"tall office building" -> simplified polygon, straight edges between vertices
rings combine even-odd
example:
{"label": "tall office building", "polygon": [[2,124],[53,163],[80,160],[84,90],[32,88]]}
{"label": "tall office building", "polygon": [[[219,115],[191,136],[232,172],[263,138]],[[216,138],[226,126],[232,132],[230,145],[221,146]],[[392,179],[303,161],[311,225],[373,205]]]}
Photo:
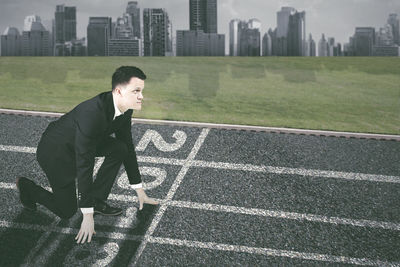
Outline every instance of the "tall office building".
{"label": "tall office building", "polygon": [[[372,56],[399,56],[400,54],[400,47],[395,41],[394,35],[393,26],[396,27],[396,23],[389,24],[389,23],[379,29],[379,30],[376,34],[376,42],[372,49]],[[394,16],[393,15],[392,20]]]}
{"label": "tall office building", "polygon": [[375,28],[371,27],[356,27],[355,33],[354,36],[354,56],[372,56],[372,51],[373,47],[375,44]]}
{"label": "tall office building", "polygon": [[189,5],[190,30],[194,31],[197,30],[201,30],[205,33],[217,33],[217,0],[190,0]]}
{"label": "tall office building", "polygon": [[280,56],[287,56],[288,48],[288,39],[287,41],[289,30],[289,20],[291,15],[295,14],[296,10],[294,8],[290,7],[282,7],[280,11],[277,12],[277,36],[276,34],[277,42],[277,55]]}
{"label": "tall office building", "polygon": [[277,12],[277,38],[284,37],[286,37],[288,33],[289,29],[289,22],[290,16],[296,13],[296,9],[295,9],[291,7],[282,7],[280,11]]}
{"label": "tall office building", "polygon": [[268,34],[271,38],[271,55],[273,56],[277,56],[277,48],[278,44],[277,39],[277,29],[276,27],[273,31],[271,28],[268,30]]}
{"label": "tall office building", "polygon": [[117,22],[112,24],[114,25],[113,29],[114,33],[113,32],[112,37],[108,42],[108,56],[141,56],[141,42],[139,38],[134,37],[134,34],[131,19],[132,21],[132,16],[126,13],[121,17],[117,18]]}
{"label": "tall office building", "polygon": [[309,37],[307,44],[307,51],[306,56],[308,56],[315,57],[316,55],[316,46],[315,42],[312,37],[311,33],[310,32]]}
{"label": "tall office building", "polygon": [[346,56],[353,56],[355,55],[354,46],[355,48],[354,43],[354,36],[350,36],[349,38],[349,42],[344,44],[343,51],[343,55]]}
{"label": "tall office building", "polygon": [[389,19],[388,17],[387,23],[391,25],[392,29],[393,40],[395,44],[400,45],[400,25],[398,17],[397,19],[397,14],[389,14]]}
{"label": "tall office building", "polygon": [[22,37],[19,32],[17,28],[13,27],[7,27],[3,34],[1,36],[1,56],[21,56],[22,54],[21,45],[22,47]]}
{"label": "tall office building", "polygon": [[379,46],[391,46],[395,44],[394,39],[393,33],[392,26],[391,24],[387,24],[383,27],[381,27],[377,33],[376,38],[376,45]]}
{"label": "tall office building", "polygon": [[179,56],[225,56],[225,35],[221,34],[211,33],[205,33],[200,30],[196,31],[186,30],[178,30],[177,33],[176,55]]}
{"label": "tall office building", "polygon": [[334,38],[330,37],[328,37],[327,44],[327,56],[330,57],[334,56],[335,40]]}
{"label": "tall office building", "polygon": [[114,30],[114,34],[112,34],[112,37],[116,39],[134,39],[134,34],[131,20],[131,16],[128,14],[123,14],[123,16],[118,18],[115,24]]}
{"label": "tall office building", "polygon": [[245,21],[241,21],[236,19],[230,22],[230,56],[260,56],[261,48],[261,38],[260,33],[261,25],[260,21],[256,19],[252,19],[247,22]]}
{"label": "tall office building", "polygon": [[76,29],[76,7],[68,7],[64,5],[57,5],[55,15],[55,39],[56,43],[62,43],[68,41],[77,40]]}
{"label": "tall office building", "polygon": [[272,41],[271,37],[268,33],[268,32],[264,34],[262,42],[262,55],[265,56],[271,56],[272,54]]}
{"label": "tall office building", "polygon": [[140,39],[110,39],[108,45],[108,56],[140,56],[141,46]]}
{"label": "tall office building", "polygon": [[217,4],[216,0],[190,0],[189,5],[189,18],[190,30],[178,30],[176,38],[176,56],[225,56],[225,35],[217,33]]}
{"label": "tall office building", "polygon": [[240,35],[240,55],[243,56],[260,56],[261,54],[261,23],[259,20],[255,19],[250,19],[248,23],[244,23]]}
{"label": "tall office building", "polygon": [[89,24],[87,28],[87,50],[88,56],[108,56],[108,43],[110,39],[111,35],[111,25],[112,25],[110,17],[89,17]]}
{"label": "tall office building", "polygon": [[296,12],[290,15],[289,16],[289,20],[287,38],[287,42],[288,48],[287,52],[288,56],[306,56],[306,19],[305,12]]}
{"label": "tall office building", "polygon": [[165,9],[155,9],[145,8],[143,12],[143,22],[144,26],[143,30],[144,34],[144,56],[164,56],[168,53],[172,53],[171,37],[172,33],[168,31],[171,29],[169,18],[167,13]]}
{"label": "tall office building", "polygon": [[51,45],[50,35],[49,31],[46,30],[42,24],[40,17],[35,15],[31,15],[26,17],[24,21],[24,29],[22,33],[22,56],[47,56],[51,55],[51,50],[50,43]]}
{"label": "tall office building", "polygon": [[[57,5],[56,7],[54,24],[53,31],[53,36],[55,48],[54,55],[59,56],[63,56],[67,55],[71,51],[67,51],[71,45],[71,41],[75,40],[77,39],[76,30],[77,23],[76,22],[76,7],[68,7],[64,5]],[[70,42],[67,47],[65,42]]]}
{"label": "tall office building", "polygon": [[319,42],[318,47],[318,56],[320,57],[324,57],[328,56],[328,50],[327,39],[326,41],[325,36],[323,33],[322,36]]}
{"label": "tall office building", "polygon": [[141,26],[140,13],[140,9],[138,6],[138,2],[136,1],[129,1],[125,12],[131,16],[131,24],[133,31],[133,36],[139,39],[141,39]]}
{"label": "tall office building", "polygon": [[238,25],[240,21],[241,20],[235,19],[230,21],[229,28],[230,32],[229,37],[230,40],[229,53],[230,56],[238,56],[239,42],[239,34]]}

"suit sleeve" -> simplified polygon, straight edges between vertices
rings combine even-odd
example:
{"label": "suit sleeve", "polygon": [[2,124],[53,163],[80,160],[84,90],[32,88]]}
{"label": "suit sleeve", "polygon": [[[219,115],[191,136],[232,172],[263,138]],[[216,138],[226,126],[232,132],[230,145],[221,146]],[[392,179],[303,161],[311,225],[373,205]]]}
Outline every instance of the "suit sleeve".
{"label": "suit sleeve", "polygon": [[76,121],[75,138],[75,147],[76,167],[78,186],[78,204],[80,208],[93,207],[94,205],[94,199],[90,196],[90,192],[93,182],[93,171],[96,152],[96,148],[99,138],[99,134],[102,130],[102,120],[100,112],[86,111],[78,114]]}
{"label": "suit sleeve", "polygon": [[123,123],[122,127],[115,132],[116,138],[120,140],[126,144],[128,149],[128,156],[124,159],[123,163],[128,177],[129,183],[132,185],[138,185],[142,183],[141,175],[139,171],[135,149],[132,139],[131,126],[131,117],[134,110],[129,110],[127,115],[127,117]]}

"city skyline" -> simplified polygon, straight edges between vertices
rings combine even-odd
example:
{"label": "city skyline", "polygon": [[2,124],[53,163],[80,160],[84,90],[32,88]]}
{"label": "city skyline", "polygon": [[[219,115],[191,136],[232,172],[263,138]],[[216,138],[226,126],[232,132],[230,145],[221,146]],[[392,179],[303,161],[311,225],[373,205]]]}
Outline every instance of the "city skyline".
{"label": "city skyline", "polygon": [[[269,28],[273,29],[277,26],[276,15],[282,6],[290,6],[300,11],[306,11],[306,31],[307,37],[311,33],[314,40],[318,41],[324,32],[325,37],[334,37],[336,42],[347,43],[355,31],[355,27],[373,27],[377,29],[385,24],[389,13],[396,13],[400,15],[400,1],[390,0],[340,0],[336,1],[322,0],[283,0],[271,1],[249,0],[245,2],[238,0],[218,0],[218,33],[229,36],[229,22],[233,19],[249,20],[256,17],[261,23],[261,37]],[[0,15],[0,29],[2,34],[8,25],[22,30],[24,18],[29,15],[37,15],[41,17],[43,23],[48,30],[54,15],[56,5],[77,6],[77,38],[87,37],[86,31],[90,17],[99,16],[109,16],[114,21],[125,12],[128,1],[117,0],[112,3],[104,0],[98,0],[82,2],[75,0],[68,0],[57,2],[49,0],[43,0],[32,3],[26,0],[2,0]],[[139,0],[138,4],[143,17],[143,8],[165,8],[172,23],[174,37],[176,37],[176,30],[189,30],[189,0],[171,0],[167,2],[160,0]],[[18,10],[18,14],[11,12],[13,10]],[[227,41],[226,47],[230,46]]]}

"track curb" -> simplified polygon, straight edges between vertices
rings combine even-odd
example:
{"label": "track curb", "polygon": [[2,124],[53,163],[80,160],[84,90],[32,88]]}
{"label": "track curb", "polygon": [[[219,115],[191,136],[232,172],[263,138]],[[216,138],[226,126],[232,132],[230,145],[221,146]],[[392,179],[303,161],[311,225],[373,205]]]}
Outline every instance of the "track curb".
{"label": "track curb", "polygon": [[[373,134],[367,133],[345,132],[314,130],[303,129],[287,128],[267,127],[243,125],[221,124],[210,123],[194,122],[178,121],[160,120],[142,119],[132,118],[133,123],[147,124],[168,125],[192,127],[210,128],[232,130],[275,133],[303,135],[320,136],[333,137],[346,138],[369,139],[379,140],[396,141],[400,142],[400,135]],[[0,114],[6,114],[30,116],[51,117],[60,117],[65,113],[63,113],[32,111],[8,109],[0,109]]]}

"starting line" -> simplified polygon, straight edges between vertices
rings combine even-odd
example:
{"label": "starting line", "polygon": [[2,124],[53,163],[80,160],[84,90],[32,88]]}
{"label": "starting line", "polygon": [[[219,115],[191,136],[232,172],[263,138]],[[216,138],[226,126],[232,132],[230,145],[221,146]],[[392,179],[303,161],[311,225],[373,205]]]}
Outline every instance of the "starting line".
{"label": "starting line", "polygon": [[[376,182],[400,183],[400,176],[391,176],[371,174],[344,172],[298,168],[270,166],[260,165],[260,166],[249,164],[241,164],[221,162],[217,162],[188,159],[185,160],[179,159],[144,156],[137,156],[138,162],[147,163],[163,164],[179,166],[183,166],[188,163],[192,167],[198,167],[220,169],[247,171],[255,172],[279,174],[283,174],[318,177],[333,178],[351,180],[360,180]],[[32,147],[16,146],[10,146],[0,145],[0,151],[27,153],[36,153],[36,148]]]}
{"label": "starting line", "polygon": [[[183,201],[153,198],[158,202],[163,205],[175,207],[210,211],[223,212],[246,215],[250,215],[266,217],[278,218],[302,221],[318,222],[339,225],[347,225],[359,227],[363,227],[376,228],[396,231],[400,231],[400,223],[396,223],[361,219],[355,219],[336,217],[331,217],[322,215],[291,212],[276,210],[268,210],[256,208],[249,208],[234,206],[215,204],[191,202],[189,201]],[[137,197],[133,195],[113,194],[111,193],[108,199],[111,200],[131,203],[138,202]],[[12,189],[16,190],[16,184],[0,182],[0,188],[5,189]],[[45,187],[45,189],[51,191],[51,187]]]}

